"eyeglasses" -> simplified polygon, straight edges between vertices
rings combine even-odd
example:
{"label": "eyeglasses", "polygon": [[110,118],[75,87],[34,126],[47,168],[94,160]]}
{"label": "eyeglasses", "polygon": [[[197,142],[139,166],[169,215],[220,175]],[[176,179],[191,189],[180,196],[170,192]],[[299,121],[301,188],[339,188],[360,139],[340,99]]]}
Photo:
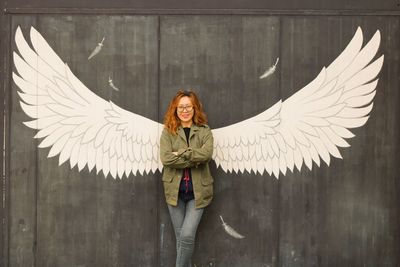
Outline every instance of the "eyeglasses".
{"label": "eyeglasses", "polygon": [[193,106],[189,105],[185,106],[179,106],[177,107],[177,111],[180,113],[184,112],[185,109],[187,112],[191,112],[193,110]]}

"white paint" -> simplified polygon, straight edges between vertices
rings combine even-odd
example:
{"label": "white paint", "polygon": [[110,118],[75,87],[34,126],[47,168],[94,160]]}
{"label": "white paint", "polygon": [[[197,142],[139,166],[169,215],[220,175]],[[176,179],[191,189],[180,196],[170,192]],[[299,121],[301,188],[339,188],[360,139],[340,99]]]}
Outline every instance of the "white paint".
{"label": "white paint", "polygon": [[105,39],[105,37],[103,37],[101,42],[97,44],[97,45],[93,50],[89,56],[88,59],[89,60],[98,54],[101,50],[104,45],[103,43]]}
{"label": "white paint", "polygon": [[277,65],[279,61],[279,56],[276,60],[276,62],[259,77],[261,79],[265,78],[271,75],[275,72]]}
{"label": "white paint", "polygon": [[246,237],[240,234],[233,228],[224,221],[221,215],[218,217],[220,217],[222,224],[222,226],[226,233],[231,236],[237,239],[242,239]]}
{"label": "white paint", "polygon": [[[284,101],[280,101],[270,108],[251,118],[229,126],[212,130],[215,139],[213,159],[225,172],[257,172],[261,174],[265,172],[278,178],[280,173],[286,174],[287,169],[292,171],[296,167],[299,171],[304,163],[311,170],[314,162],[320,166],[320,158],[329,165],[331,155],[337,158],[341,158],[338,148],[351,146],[344,140],[354,136],[348,129],[363,126],[369,117],[377,83],[377,76],[383,64],[383,55],[374,61],[380,42],[379,30],[362,49],[363,37],[359,27],[352,40],[343,52],[311,82]],[[52,49],[41,35],[32,27],[29,35],[34,49],[27,44],[19,27],[16,31],[15,40],[19,53],[14,52],[14,64],[19,74],[13,73],[13,79],[22,92],[18,92],[21,99],[20,104],[25,113],[34,120],[24,124],[39,131],[34,138],[44,138],[38,147],[50,147],[48,158],[59,155],[59,165],[69,160],[72,169],[76,164],[81,171],[87,165],[90,172],[95,166],[98,174],[101,170],[105,176],[118,177],[147,173],[163,169],[159,157],[159,137],[163,128],[162,124],[125,110],[112,103],[101,98],[88,89],[71,71]]]}

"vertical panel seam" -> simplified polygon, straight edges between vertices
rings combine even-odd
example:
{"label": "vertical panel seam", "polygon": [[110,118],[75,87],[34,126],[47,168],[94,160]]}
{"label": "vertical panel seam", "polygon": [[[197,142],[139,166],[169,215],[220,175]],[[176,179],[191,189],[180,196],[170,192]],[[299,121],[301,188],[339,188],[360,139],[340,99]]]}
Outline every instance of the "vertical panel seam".
{"label": "vertical panel seam", "polygon": [[10,90],[11,86],[9,74],[11,52],[10,54],[9,52],[12,43],[11,40],[11,17],[3,14],[3,20],[1,21],[5,23],[4,29],[8,29],[5,35],[9,42],[4,42],[9,45],[4,47],[4,54],[8,54],[4,58],[3,66],[4,74],[3,88],[4,96],[4,107],[3,105],[4,118],[3,131],[4,136],[3,142],[4,140],[3,148],[5,149],[3,170],[5,177],[4,206],[4,218],[3,230],[5,231],[3,236],[4,240],[3,240],[5,247],[3,251],[1,252],[5,254],[4,262],[4,266],[9,266],[10,252],[9,242],[10,238],[10,228],[9,224],[10,212],[10,185],[9,181],[10,174],[9,170],[10,162],[10,133],[11,129],[10,125],[11,109],[11,97]]}
{"label": "vertical panel seam", "polygon": [[[157,70],[157,117],[158,117],[157,121],[160,122],[160,56],[161,52],[160,45],[161,33],[160,24],[161,16],[157,14]],[[156,224],[157,230],[157,241],[158,239],[156,251],[157,255],[156,258],[156,262],[157,266],[161,266],[161,255],[162,249],[161,245],[160,232],[161,231],[160,226],[160,209],[159,205],[160,201],[160,191],[159,182],[158,184],[159,179],[155,178],[157,191],[156,202],[157,200],[156,205],[157,226]],[[160,138],[160,136],[157,137]],[[159,130],[158,133],[160,132]]]}
{"label": "vertical panel seam", "polygon": [[[34,219],[35,224],[34,229],[35,229],[33,237],[33,266],[36,267],[37,265],[37,261],[38,241],[38,191],[39,183],[38,156],[39,156],[38,139],[35,139],[35,191],[34,196],[35,200],[35,204]],[[36,27],[37,27],[39,18],[39,16],[37,13],[35,20]],[[38,102],[38,96],[36,96],[37,98],[37,104]],[[37,108],[38,109],[38,105]],[[38,110],[37,111],[38,114]]]}
{"label": "vertical panel seam", "polygon": [[[281,206],[280,204],[281,196],[280,183],[281,185],[281,179],[278,179],[278,183],[277,188],[278,191],[277,196],[277,220],[276,218],[278,231],[277,232],[277,250],[276,248],[277,257],[276,266],[280,266],[280,242],[281,220],[280,216],[281,216],[280,210]],[[282,40],[282,16],[279,16],[279,44],[278,49],[279,49],[278,53],[281,60],[281,66],[282,64],[282,53],[281,55],[282,49],[281,50]],[[282,71],[279,71],[279,80],[278,78],[279,84],[278,86],[280,94],[280,98],[282,99],[282,89],[281,87]],[[282,66],[280,69],[283,70]]]}

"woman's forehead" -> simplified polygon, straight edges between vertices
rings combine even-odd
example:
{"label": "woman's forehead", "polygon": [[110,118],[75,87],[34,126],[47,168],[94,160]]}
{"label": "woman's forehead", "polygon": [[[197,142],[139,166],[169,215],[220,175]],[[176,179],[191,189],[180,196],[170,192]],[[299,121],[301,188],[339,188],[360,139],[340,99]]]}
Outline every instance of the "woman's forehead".
{"label": "woman's forehead", "polygon": [[184,96],[181,98],[180,99],[178,103],[178,105],[183,105],[192,104],[191,99],[189,97],[185,96]]}

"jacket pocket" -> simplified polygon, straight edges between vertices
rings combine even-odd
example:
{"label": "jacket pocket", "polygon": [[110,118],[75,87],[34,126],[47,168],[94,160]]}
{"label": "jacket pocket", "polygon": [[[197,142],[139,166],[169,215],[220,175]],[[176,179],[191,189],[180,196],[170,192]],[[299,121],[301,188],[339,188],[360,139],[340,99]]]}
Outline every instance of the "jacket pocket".
{"label": "jacket pocket", "polygon": [[171,183],[174,177],[173,175],[168,175],[170,176],[164,176],[162,177],[162,181],[165,182]]}
{"label": "jacket pocket", "polygon": [[213,177],[209,176],[205,176],[207,177],[202,177],[201,181],[202,185],[209,185],[213,184],[214,180],[213,181]]}
{"label": "jacket pocket", "polygon": [[162,177],[162,181],[165,182],[171,183],[176,175],[176,170],[172,168],[169,168],[165,167],[163,173]]}

